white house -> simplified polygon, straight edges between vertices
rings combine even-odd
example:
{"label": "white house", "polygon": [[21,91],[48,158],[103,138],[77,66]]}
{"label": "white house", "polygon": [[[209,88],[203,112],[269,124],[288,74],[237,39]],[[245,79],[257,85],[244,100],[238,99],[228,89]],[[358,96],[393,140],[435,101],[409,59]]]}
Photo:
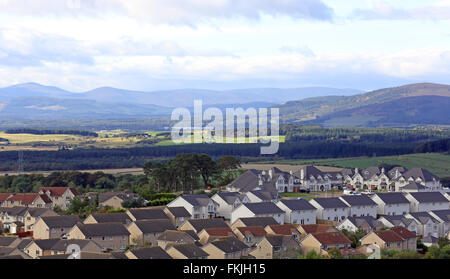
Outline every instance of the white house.
{"label": "white house", "polygon": [[343,196],[339,198],[343,201],[343,202],[349,206],[349,216],[354,217],[370,216],[374,218],[378,217],[377,216],[377,203],[374,202],[369,196],[365,195],[361,195],[357,196]]}
{"label": "white house", "polygon": [[413,182],[420,184],[426,187],[431,191],[438,191],[442,189],[442,184],[437,176],[424,169],[418,168],[414,168],[405,172],[395,180],[395,187],[396,191],[400,191],[401,188]]}
{"label": "white house", "polygon": [[239,193],[240,192],[228,192],[224,193],[218,193],[214,195],[211,199],[218,204],[217,215],[224,218],[229,219],[231,218],[231,212],[236,208],[243,203],[247,203],[250,202],[248,198],[244,195]]}
{"label": "white house", "polygon": [[440,237],[439,232],[439,228],[440,224],[439,221],[427,212],[413,212],[406,214],[405,217],[414,219],[419,225],[418,226],[417,234],[423,237],[433,236],[434,237]]}
{"label": "white house", "polygon": [[405,196],[401,193],[381,193],[373,195],[371,198],[377,204],[377,215],[403,215],[409,212],[410,208],[410,204],[409,200],[405,198]]}
{"label": "white house", "polygon": [[405,186],[399,188],[399,191],[402,192],[406,193],[417,192],[426,192],[430,191],[430,189],[422,185],[415,182],[411,182]]}
{"label": "white house", "polygon": [[440,225],[440,230],[439,235],[444,236],[448,236],[450,232],[450,210],[433,210],[435,211],[430,211],[429,214],[439,221]]}
{"label": "white house", "polygon": [[336,222],[340,222],[344,220],[348,217],[349,213],[349,206],[342,201],[341,199],[337,198],[318,198],[310,201],[311,205],[313,205],[317,210],[317,219],[332,221]]}
{"label": "white house", "polygon": [[436,210],[446,210],[450,209],[450,202],[442,193],[438,192],[413,192],[405,195],[405,196],[410,202],[410,212],[426,212]]}
{"label": "white house", "polygon": [[388,228],[397,227],[403,227],[414,233],[418,234],[419,227],[419,223],[413,218],[408,218],[403,215],[387,215],[379,218],[378,220],[383,223],[384,226]]}
{"label": "white house", "polygon": [[191,215],[193,219],[205,219],[217,217],[218,210],[218,204],[206,195],[184,195],[177,198],[168,204],[167,207],[184,207]]}
{"label": "white house", "polygon": [[241,218],[258,217],[271,217],[275,219],[279,224],[284,224],[285,216],[285,212],[275,204],[270,202],[264,202],[262,203],[252,203],[242,204],[231,213],[231,223],[234,224],[236,220]]}
{"label": "white house", "polygon": [[316,224],[317,213],[317,209],[304,199],[298,199],[294,200],[282,200],[275,204],[285,212],[285,223],[298,224]]}

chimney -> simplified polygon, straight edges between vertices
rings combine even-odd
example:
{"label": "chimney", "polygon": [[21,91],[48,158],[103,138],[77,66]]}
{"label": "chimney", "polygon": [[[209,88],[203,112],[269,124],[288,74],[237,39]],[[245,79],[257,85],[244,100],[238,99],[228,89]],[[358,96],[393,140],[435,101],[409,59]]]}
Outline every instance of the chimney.
{"label": "chimney", "polygon": [[355,174],[358,174],[359,172],[359,168],[356,168],[355,170]]}
{"label": "chimney", "polygon": [[303,180],[305,179],[305,174],[304,169],[301,169],[300,175],[300,179]]}
{"label": "chimney", "polygon": [[273,174],[272,170],[269,170],[269,176],[271,180],[273,178]]}

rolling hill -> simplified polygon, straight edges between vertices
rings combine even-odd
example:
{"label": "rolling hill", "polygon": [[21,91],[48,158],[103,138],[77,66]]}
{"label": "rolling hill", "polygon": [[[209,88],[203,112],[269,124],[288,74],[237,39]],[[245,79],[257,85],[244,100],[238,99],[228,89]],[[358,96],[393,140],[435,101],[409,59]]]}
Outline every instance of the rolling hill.
{"label": "rolling hill", "polygon": [[415,84],[392,88],[383,89],[352,96],[330,96],[326,97],[310,98],[298,101],[289,102],[284,105],[280,106],[281,117],[283,121],[293,123],[309,123],[322,124],[326,126],[388,126],[418,124],[441,124],[448,125],[450,120],[449,114],[450,86],[437,84],[425,83],[421,84]]}

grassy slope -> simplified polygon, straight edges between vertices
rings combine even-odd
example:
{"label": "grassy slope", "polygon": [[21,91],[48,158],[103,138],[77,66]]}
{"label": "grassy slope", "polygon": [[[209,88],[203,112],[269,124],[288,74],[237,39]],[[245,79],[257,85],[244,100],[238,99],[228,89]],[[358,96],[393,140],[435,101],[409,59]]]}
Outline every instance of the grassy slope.
{"label": "grassy slope", "polygon": [[361,169],[371,166],[383,164],[400,165],[409,169],[412,168],[422,168],[426,169],[440,177],[450,177],[450,155],[440,154],[413,154],[409,155],[393,156],[369,158],[365,157],[359,158],[346,158],[330,159],[308,160],[287,160],[276,162],[280,164],[308,164],[332,166],[350,168],[355,168],[357,167]]}

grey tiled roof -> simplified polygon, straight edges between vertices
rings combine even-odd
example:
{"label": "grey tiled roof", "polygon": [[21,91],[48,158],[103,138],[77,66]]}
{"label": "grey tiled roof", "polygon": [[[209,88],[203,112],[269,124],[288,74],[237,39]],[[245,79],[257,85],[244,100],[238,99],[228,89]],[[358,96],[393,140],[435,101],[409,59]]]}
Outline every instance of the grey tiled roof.
{"label": "grey tiled roof", "polygon": [[46,216],[44,217],[40,217],[49,228],[65,228],[72,227],[79,222],[81,222],[80,218],[77,216]]}
{"label": "grey tiled roof", "polygon": [[126,229],[124,225],[120,223],[103,223],[101,224],[79,224],[77,225],[81,232],[87,237],[91,237],[114,236],[121,236],[126,235],[126,236],[130,235],[130,232]]}
{"label": "grey tiled roof", "polygon": [[272,217],[249,217],[247,218],[240,218],[240,219],[245,226],[250,227],[260,226],[265,227],[269,225],[275,225],[279,223]]}
{"label": "grey tiled roof", "polygon": [[377,205],[371,198],[366,195],[361,195],[357,196],[342,196],[341,198],[351,206],[375,206]]}
{"label": "grey tiled roof", "polygon": [[310,204],[307,200],[303,199],[298,199],[294,200],[281,200],[280,202],[284,204],[286,207],[293,211],[302,210],[316,210],[316,208]]}
{"label": "grey tiled roof", "polygon": [[129,209],[129,211],[136,220],[144,220],[163,219],[169,219],[169,218],[163,209],[157,208],[144,208],[140,209]]}
{"label": "grey tiled roof", "polygon": [[234,237],[229,237],[231,238],[227,238],[220,240],[211,242],[212,246],[213,245],[225,253],[232,253],[241,251],[248,248],[248,246],[238,239]]}
{"label": "grey tiled roof", "polygon": [[125,213],[107,213],[103,214],[92,214],[92,217],[99,223],[121,223],[126,224],[126,223],[131,221],[131,218]]}
{"label": "grey tiled roof", "polygon": [[226,203],[230,205],[235,203],[234,202],[242,195],[238,192],[225,192],[221,193],[216,194],[223,199]]}
{"label": "grey tiled roof", "polygon": [[403,174],[403,177],[408,180],[411,176],[415,181],[415,179],[420,178],[424,181],[433,181],[434,178],[437,181],[439,181],[439,178],[435,175],[424,169],[420,168],[414,168],[408,171]]}
{"label": "grey tiled roof", "polygon": [[445,222],[450,222],[450,210],[433,210],[435,211],[430,211],[433,213]]}
{"label": "grey tiled roof", "polygon": [[348,217],[347,219],[353,224],[357,227],[361,227],[364,223],[368,225],[369,225],[370,228],[374,230],[380,227],[382,227],[382,223],[373,217],[371,216],[364,216],[360,217]]}
{"label": "grey tiled roof", "polygon": [[180,244],[171,246],[189,259],[193,259],[201,257],[206,257],[210,255],[207,253],[195,244]]}
{"label": "grey tiled roof", "polygon": [[271,202],[264,202],[260,203],[249,203],[241,205],[247,207],[250,211],[257,215],[262,214],[281,214],[285,212],[281,209],[275,204]]}
{"label": "grey tiled roof", "polygon": [[134,250],[130,251],[139,259],[172,259],[170,255],[165,252],[161,247],[157,246],[157,247],[146,248]]}
{"label": "grey tiled roof", "polygon": [[176,218],[183,217],[187,217],[187,218],[191,217],[191,214],[183,207],[167,207],[167,210]]}
{"label": "grey tiled roof", "polygon": [[136,226],[144,233],[161,233],[167,230],[176,230],[175,226],[172,224],[170,220],[166,220],[162,219],[164,220],[140,220],[135,222]]}
{"label": "grey tiled roof", "polygon": [[414,222],[414,220],[410,218],[406,218],[405,216],[401,215],[387,215],[382,217],[387,220],[389,222],[395,226],[397,226],[401,223],[405,224],[407,226],[413,222]]}
{"label": "grey tiled roof", "polygon": [[256,191],[250,191],[250,193],[251,193],[263,201],[269,201],[274,200],[280,198],[280,197],[277,191],[268,191],[258,190]]}
{"label": "grey tiled roof", "polygon": [[208,204],[211,200],[207,195],[182,195],[184,196],[180,196],[189,203],[194,206],[207,206]]}
{"label": "grey tiled roof", "polygon": [[402,193],[380,193],[376,195],[386,204],[409,204],[409,202]]}
{"label": "grey tiled roof", "polygon": [[408,213],[412,216],[422,224],[426,224],[429,220],[430,218],[434,223],[438,223],[440,222],[427,212],[411,212],[413,213]]}
{"label": "grey tiled roof", "polygon": [[417,192],[413,193],[408,193],[415,199],[419,202],[422,203],[430,203],[434,202],[443,203],[450,203],[450,201],[447,199],[445,197],[442,193],[438,192]]}
{"label": "grey tiled roof", "polygon": [[412,182],[403,187],[400,188],[403,190],[424,190],[428,188],[424,186],[415,182]]}
{"label": "grey tiled roof", "polygon": [[259,187],[258,171],[254,170],[248,170],[243,174],[228,185],[228,186],[233,187],[237,189],[241,192],[247,192],[253,190],[258,187]]}
{"label": "grey tiled roof", "polygon": [[349,206],[347,205],[342,201],[338,198],[316,198],[318,199],[314,199],[320,206],[326,209],[329,208],[348,208]]}

